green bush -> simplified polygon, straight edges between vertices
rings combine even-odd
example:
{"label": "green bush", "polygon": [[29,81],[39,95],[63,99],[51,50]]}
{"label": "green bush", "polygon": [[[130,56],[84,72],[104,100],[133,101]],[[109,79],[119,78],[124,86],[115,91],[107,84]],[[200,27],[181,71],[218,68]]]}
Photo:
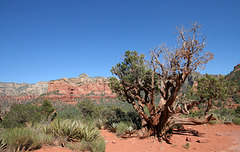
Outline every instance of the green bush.
{"label": "green bush", "polygon": [[123,122],[120,122],[118,125],[118,126],[116,131],[117,135],[123,135],[127,129],[128,129],[129,125]]}
{"label": "green bush", "polygon": [[237,106],[236,110],[235,108],[235,113],[239,115],[240,115],[240,106]]}
{"label": "green bush", "polygon": [[[94,124],[87,124],[80,121],[67,119],[65,120],[60,120],[56,119],[50,124],[46,124],[42,125],[42,131],[48,134],[52,134],[54,135],[56,139],[58,139],[61,144],[71,148],[71,149],[76,150],[87,150],[98,149],[104,146],[102,144],[97,141],[102,139],[101,138],[100,133]],[[96,146],[100,146],[101,147],[96,147]],[[104,145],[105,147],[105,143],[104,141]]]}
{"label": "green bush", "polygon": [[83,113],[84,117],[88,117],[86,116],[92,117],[94,113],[95,105],[92,103],[94,102],[89,99],[87,98],[82,101],[78,102],[78,104],[76,105],[80,111],[82,115]]}
{"label": "green bush", "polygon": [[41,147],[41,145],[53,143],[53,139],[52,136],[41,133],[37,133],[32,130],[29,128],[15,128],[13,129],[9,129],[4,132],[3,137],[7,145],[7,149],[9,149],[9,151],[26,151],[36,149]]}
{"label": "green bush", "polygon": [[105,139],[103,137],[99,137],[98,140],[94,140],[91,145],[91,150],[94,152],[105,152],[106,144],[105,143]]}
{"label": "green bush", "polygon": [[88,150],[86,151],[99,152],[104,152],[106,147],[105,140],[103,137],[99,137],[98,139],[93,141],[94,142],[88,142],[84,140],[80,141],[82,142],[73,143],[75,142],[70,142],[66,143],[66,147],[67,147],[72,150],[75,151],[84,151]]}
{"label": "green bush", "polygon": [[233,123],[237,125],[240,125],[240,118],[235,118],[234,120],[233,118]]}
{"label": "green bush", "polygon": [[84,116],[81,116],[79,110],[77,109],[78,108],[72,105],[62,105],[58,108],[57,113],[56,119],[80,119],[82,117]]}
{"label": "green bush", "polygon": [[20,105],[16,105],[13,107],[11,109],[7,114],[2,122],[2,125],[6,128],[22,127],[26,125],[24,124],[27,122],[39,122],[44,119],[45,116],[41,113],[41,108],[38,106],[33,105],[29,104],[24,105],[22,104],[18,104]]}
{"label": "green bush", "polygon": [[56,113],[54,113],[55,109],[54,107],[53,109],[53,104],[48,100],[47,99],[42,102],[42,106],[40,107],[41,109],[42,114],[44,114],[46,119],[50,121],[51,121],[56,117]]}

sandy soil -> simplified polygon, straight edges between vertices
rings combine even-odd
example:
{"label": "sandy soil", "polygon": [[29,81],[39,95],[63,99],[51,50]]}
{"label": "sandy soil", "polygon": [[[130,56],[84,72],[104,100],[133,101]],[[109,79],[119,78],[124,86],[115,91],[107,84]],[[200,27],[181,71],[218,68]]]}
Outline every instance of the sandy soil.
{"label": "sandy soil", "polygon": [[[117,137],[115,134],[110,133],[106,130],[101,130],[101,135],[105,138],[106,142],[106,152],[154,152],[158,151],[165,152],[207,152],[240,152],[240,126],[234,125],[214,125],[212,126],[208,124],[207,125],[193,126],[185,126],[185,129],[190,130],[194,129],[200,133],[200,137],[195,136],[188,132],[175,132],[171,138],[172,145],[165,142],[159,142],[152,137],[145,139],[141,139],[133,138],[125,139]],[[44,147],[41,149],[35,151],[38,152],[70,152],[71,150],[65,148],[55,147]],[[182,147],[188,143],[189,143],[189,149]],[[187,138],[192,141],[186,141],[186,137]],[[199,140],[201,142],[196,142]]]}

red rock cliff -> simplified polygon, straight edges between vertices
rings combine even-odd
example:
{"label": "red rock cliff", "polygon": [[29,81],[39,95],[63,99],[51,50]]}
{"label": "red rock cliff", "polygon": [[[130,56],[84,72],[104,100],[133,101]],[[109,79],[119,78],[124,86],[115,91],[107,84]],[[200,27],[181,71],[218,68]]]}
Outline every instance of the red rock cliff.
{"label": "red rock cliff", "polygon": [[48,84],[48,92],[54,92],[59,95],[70,96],[74,97],[85,96],[90,96],[88,97],[95,96],[99,96],[110,97],[114,95],[108,85],[109,79],[110,78],[102,77],[94,77],[92,78],[85,74],[81,74],[78,78],[73,78],[67,79],[69,78],[64,78],[57,80],[49,81]]}

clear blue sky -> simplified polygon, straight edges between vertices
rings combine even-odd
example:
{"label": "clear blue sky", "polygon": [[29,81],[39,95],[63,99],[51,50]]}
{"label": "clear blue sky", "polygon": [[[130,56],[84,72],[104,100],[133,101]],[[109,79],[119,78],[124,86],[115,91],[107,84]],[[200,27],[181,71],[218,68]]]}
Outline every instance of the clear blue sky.
{"label": "clear blue sky", "polygon": [[126,50],[136,51],[148,55],[150,49],[164,41],[169,47],[175,45],[176,36],[175,31],[176,26],[181,25],[188,25],[196,21],[202,25],[202,33],[207,36],[208,45],[205,51],[210,51],[215,54],[215,59],[206,65],[206,69],[200,72],[203,74],[207,73],[212,74],[227,74],[232,71],[234,66],[240,63],[240,0],[201,0],[197,1],[189,0],[153,0],[149,1],[145,0],[79,0],[0,0],[0,7],[0,82],[35,83],[39,81],[46,81],[58,79],[64,77],[70,78],[75,77],[82,73],[85,73],[92,77],[97,76],[111,76],[110,68],[118,63]]}

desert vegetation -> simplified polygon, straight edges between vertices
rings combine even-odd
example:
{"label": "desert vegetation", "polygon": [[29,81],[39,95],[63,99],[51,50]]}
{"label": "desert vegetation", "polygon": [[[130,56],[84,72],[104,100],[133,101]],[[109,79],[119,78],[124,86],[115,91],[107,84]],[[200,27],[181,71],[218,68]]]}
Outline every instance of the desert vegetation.
{"label": "desert vegetation", "polygon": [[[231,83],[223,82],[224,78],[217,79],[207,75],[203,78],[198,80],[198,86],[195,91],[195,99],[189,99],[183,91],[181,94],[181,89],[185,81],[190,73],[198,69],[204,69],[205,64],[213,59],[213,54],[205,51],[206,42],[206,38],[200,34],[200,26],[195,22],[190,28],[186,29],[185,27],[181,26],[177,28],[178,39],[178,44],[176,48],[169,48],[164,44],[150,51],[151,53],[150,60],[146,60],[144,54],[139,54],[135,51],[126,51],[123,61],[111,69],[112,73],[118,77],[111,78],[109,85],[114,93],[116,93],[121,100],[129,103],[137,112],[141,120],[141,128],[138,132],[138,136],[142,138],[150,136],[158,136],[159,141],[164,140],[169,142],[168,133],[175,125],[196,125],[203,124],[215,119],[212,114],[208,115],[207,114],[212,106],[212,100],[226,97],[229,90],[233,92],[237,92],[237,88],[233,89],[229,89]],[[186,117],[182,116],[190,114],[189,110],[207,101],[207,105],[204,114],[208,116],[197,119],[193,117]],[[156,105],[156,96],[160,96],[160,101]],[[197,110],[203,110],[203,106]]]}
{"label": "desert vegetation", "polygon": [[[167,141],[169,144],[173,128],[185,129],[183,125],[198,125],[208,123],[212,124],[219,123],[235,124],[240,125],[239,86],[239,75],[233,72],[225,77],[217,77],[206,74],[201,78],[196,80],[196,85],[188,85],[187,89],[182,87],[190,73],[199,69],[203,69],[208,62],[213,59],[213,54],[205,51],[206,41],[205,37],[202,37],[199,31],[201,27],[195,22],[189,29],[181,26],[177,28],[178,38],[177,48],[169,48],[164,44],[150,51],[150,60],[146,59],[145,55],[140,54],[136,51],[126,51],[122,62],[113,67],[111,71],[116,77],[110,78],[109,86],[118,98],[103,98],[95,100],[89,99],[88,96],[72,100],[77,104],[71,104],[60,101],[56,101],[52,102],[44,98],[44,94],[37,99],[29,99],[20,103],[7,98],[0,101],[0,151],[28,151],[38,149],[45,145],[67,147],[73,150],[80,151],[89,151],[98,152],[105,151],[106,145],[105,140],[100,134],[99,130],[104,129],[115,134],[120,137],[126,138],[135,136],[141,138],[152,136],[157,137],[159,141]],[[189,143],[181,146],[186,149],[190,147]],[[51,93],[59,95],[59,91]],[[191,133],[198,135],[195,131]]]}

